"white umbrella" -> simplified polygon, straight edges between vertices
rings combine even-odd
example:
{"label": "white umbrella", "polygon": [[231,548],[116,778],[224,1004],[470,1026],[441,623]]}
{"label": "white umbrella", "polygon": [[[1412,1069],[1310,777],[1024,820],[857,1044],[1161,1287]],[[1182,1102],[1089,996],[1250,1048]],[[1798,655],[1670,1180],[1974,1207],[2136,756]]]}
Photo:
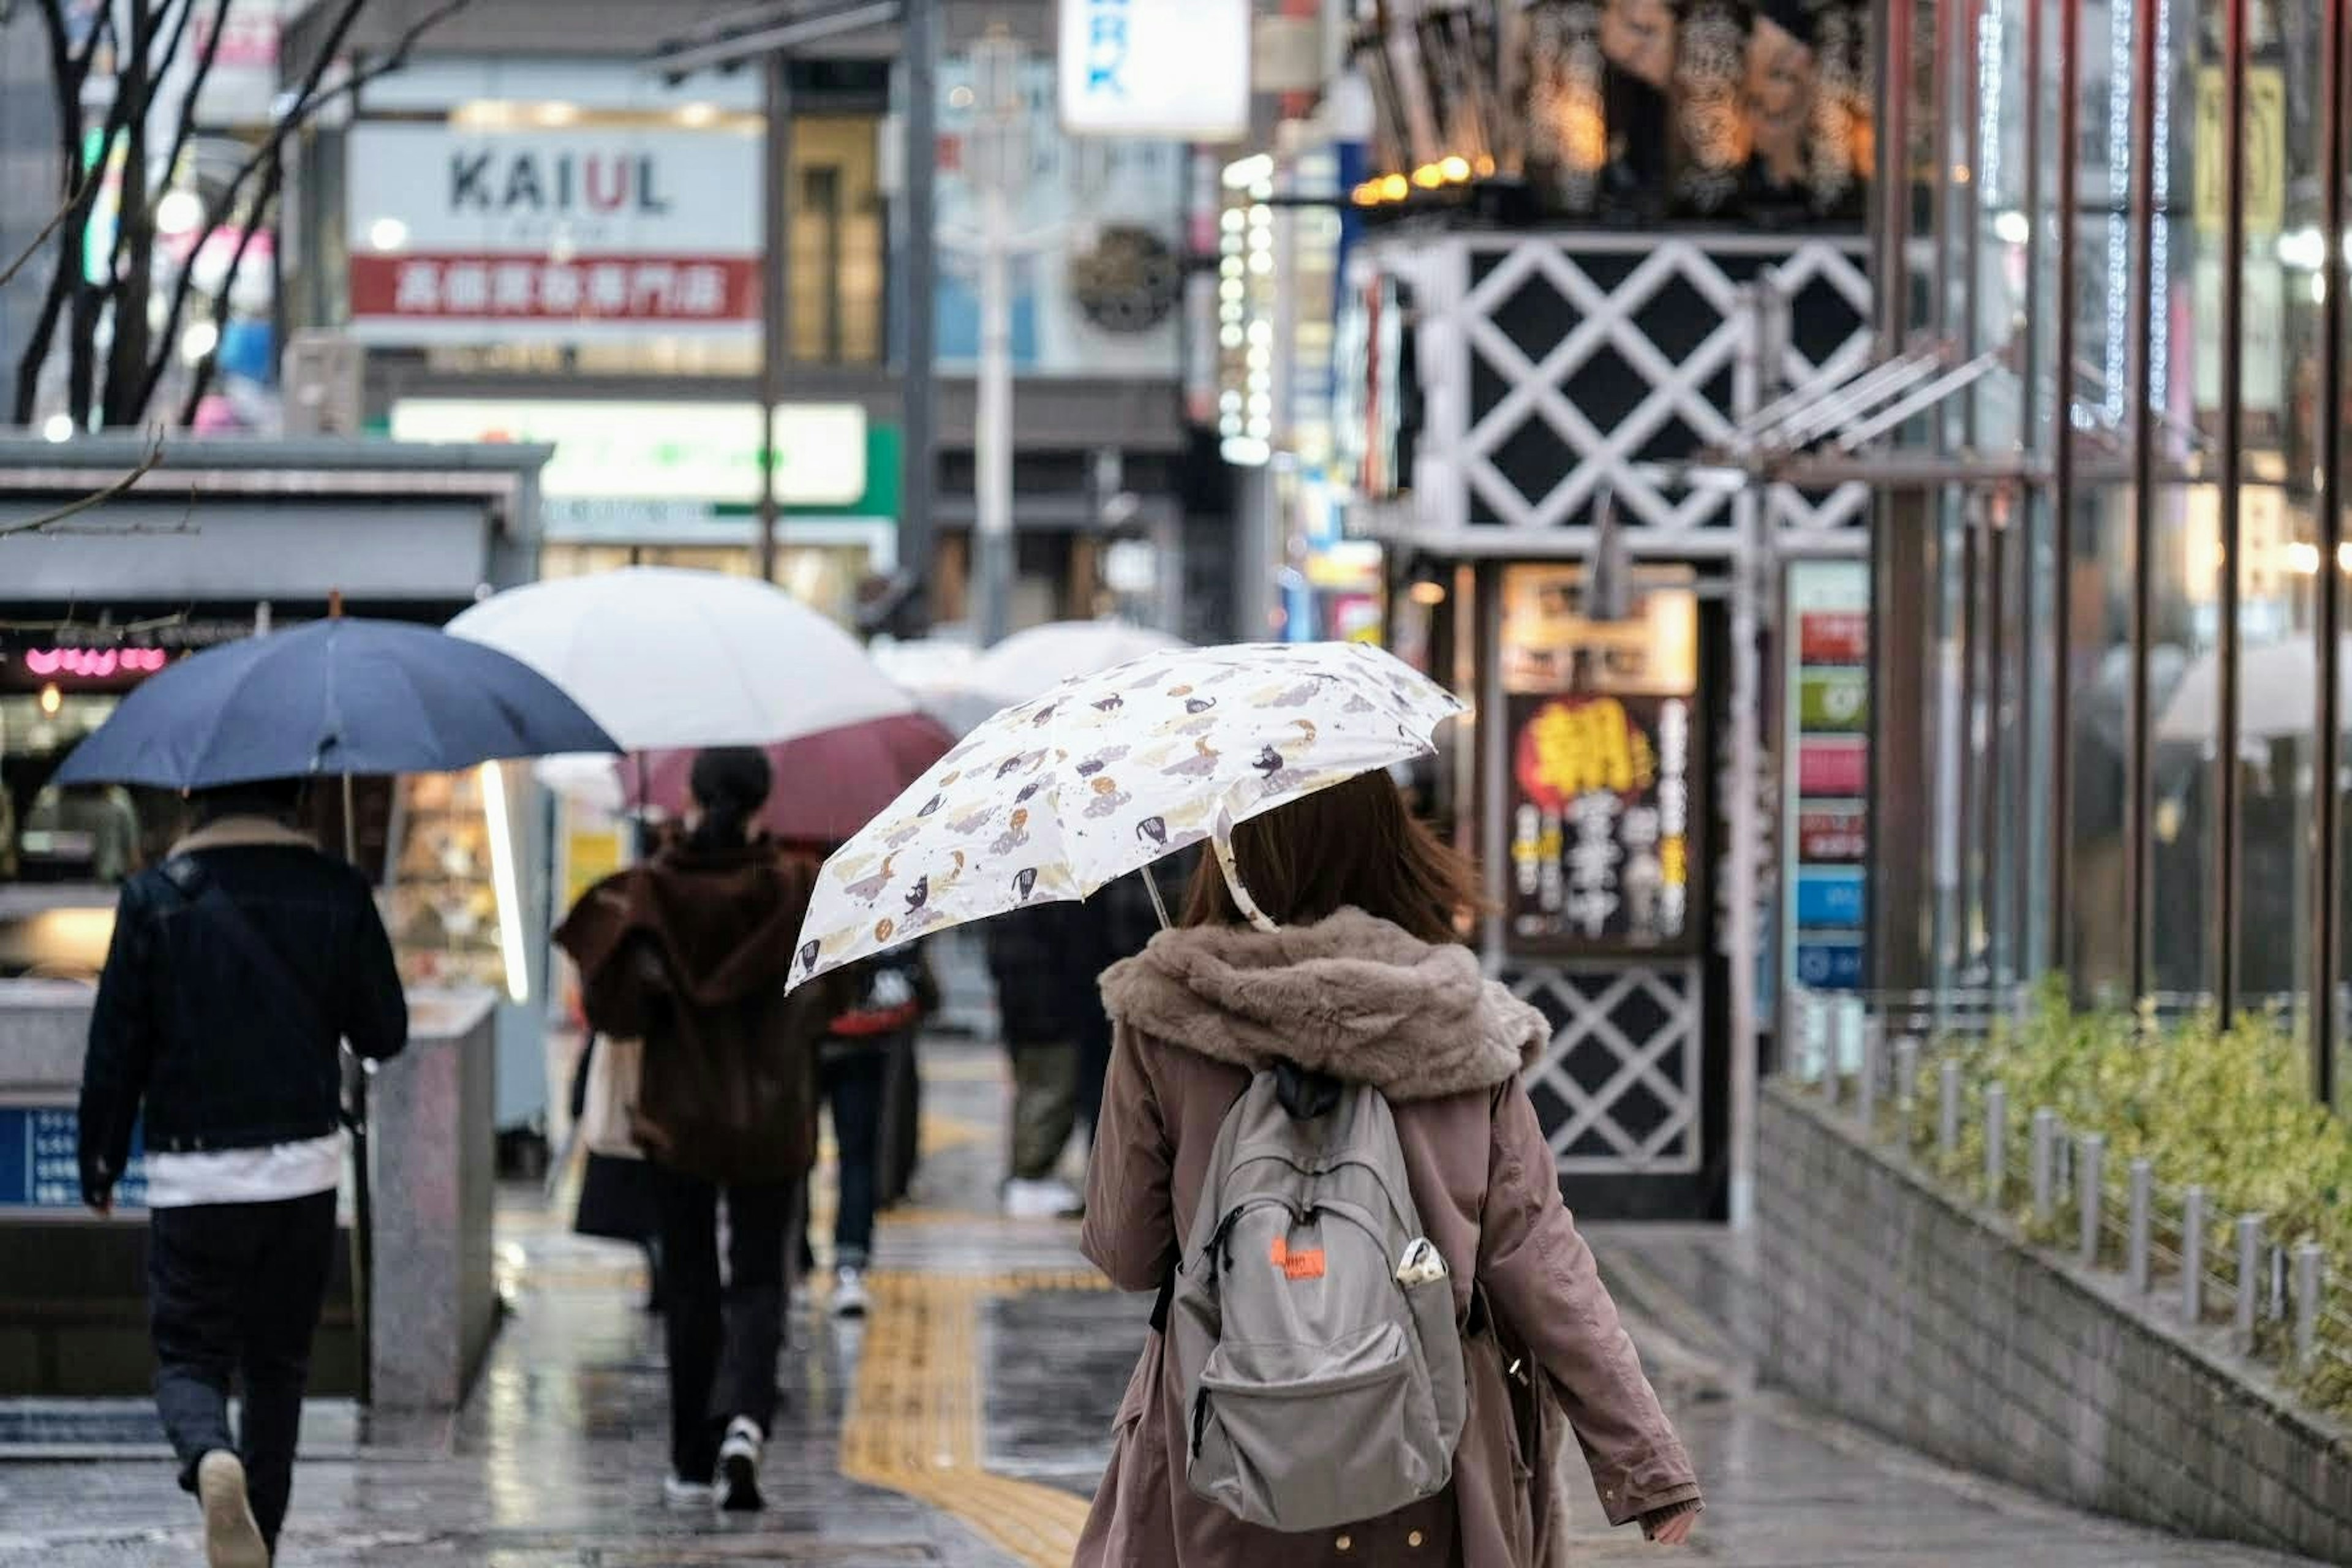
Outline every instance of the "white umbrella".
{"label": "white umbrella", "polygon": [[[2312,734],[2316,727],[2317,660],[2312,637],[2245,646],[2239,668],[2241,740],[2256,742]],[[2189,668],[2164,709],[2156,735],[2162,742],[2200,743],[2210,748],[2218,740],[2220,678],[2219,656],[2208,654]],[[2348,690],[2352,690],[2352,637],[2339,642],[2338,663]]]}
{"label": "white umbrella", "polygon": [[554,680],[628,751],[773,743],[915,710],[913,699],[881,672],[852,636],[817,612],[768,584],[702,571],[635,566],[588,576],[545,581],[499,594],[456,617],[447,630],[513,655]]}
{"label": "white umbrella", "polygon": [[1242,910],[1263,925],[1232,867],[1232,826],[1312,793],[1431,750],[1433,729],[1463,710],[1450,694],[1390,655],[1363,644],[1246,645],[1163,652],[1064,685],[1000,713],[972,732],[828,861],[817,882],[793,971],[794,984],[919,935],[1040,900],[1083,899],[1112,879],[1205,838],[1213,844]]}
{"label": "white umbrella", "polygon": [[982,653],[962,671],[956,682],[963,690],[990,699],[992,707],[1026,700],[1067,679],[1093,675],[1145,656],[1187,648],[1190,645],[1171,635],[1113,619],[1050,623],[1016,633]]}

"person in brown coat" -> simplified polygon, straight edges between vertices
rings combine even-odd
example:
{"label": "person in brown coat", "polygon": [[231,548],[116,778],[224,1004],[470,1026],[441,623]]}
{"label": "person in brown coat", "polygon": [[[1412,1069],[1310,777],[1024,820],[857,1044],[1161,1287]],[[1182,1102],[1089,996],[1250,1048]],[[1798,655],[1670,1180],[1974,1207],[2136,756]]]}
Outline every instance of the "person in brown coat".
{"label": "person in brown coat", "polygon": [[[786,1233],[814,1146],[816,1044],[838,1000],[838,986],[811,985],[787,998],[785,982],[820,863],[811,855],[788,853],[750,833],[772,784],[769,761],[757,749],[705,751],[690,775],[698,817],[688,838],[590,889],[555,935],[580,967],[584,1013],[601,1033],[644,1039],[642,1076],[627,1114],[648,1161],[662,1249],[673,1441],[667,1495],[672,1502],[757,1510],[759,1454],[774,1415],[784,1307]],[[724,1194],[730,1263],[722,1292],[717,1215]]]}
{"label": "person in brown coat", "polygon": [[1150,1335],[1117,1420],[1113,1453],[1076,1559],[1079,1568],[1421,1564],[1527,1568],[1565,1561],[1566,1516],[1557,1483],[1565,1426],[1584,1448],[1606,1517],[1669,1544],[1686,1540],[1701,1504],[1696,1479],[1560,1195],[1550,1150],[1518,1077],[1549,1036],[1542,1016],[1481,975],[1476,957],[1455,938],[1456,916],[1476,903],[1475,872],[1407,816],[1388,776],[1375,772],[1241,825],[1234,845],[1242,882],[1279,931],[1246,925],[1213,862],[1197,878],[1186,923],[1105,974],[1101,988],[1117,1033],[1082,1236],[1086,1253],[1121,1289],[1162,1290],[1188,1236],[1221,1122],[1255,1073],[1279,1062],[1379,1088],[1391,1102],[1422,1220],[1453,1274],[1469,1379],[1469,1416],[1447,1491],[1391,1513],[1393,1500],[1366,1499],[1368,1523],[1310,1539],[1260,1530],[1193,1494],[1187,1482],[1188,1403],[1164,1336]]}

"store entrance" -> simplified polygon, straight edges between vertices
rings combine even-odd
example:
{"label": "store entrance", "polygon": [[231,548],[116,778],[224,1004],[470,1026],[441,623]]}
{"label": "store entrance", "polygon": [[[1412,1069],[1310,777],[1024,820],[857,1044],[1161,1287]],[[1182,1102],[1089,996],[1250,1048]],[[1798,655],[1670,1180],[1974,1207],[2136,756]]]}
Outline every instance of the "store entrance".
{"label": "store entrance", "polygon": [[1548,563],[1503,566],[1496,573],[1489,689],[1502,731],[1487,740],[1489,843],[1500,907],[1488,930],[1506,981],[1552,1024],[1551,1044],[1526,1079],[1572,1207],[1588,1218],[1713,1220],[1727,1215],[1730,1186],[1728,970],[1719,954],[1715,867],[1725,841],[1715,781],[1726,723],[1727,614],[1690,567],[1643,568],[1626,603],[1598,619],[1584,601],[1580,567]]}

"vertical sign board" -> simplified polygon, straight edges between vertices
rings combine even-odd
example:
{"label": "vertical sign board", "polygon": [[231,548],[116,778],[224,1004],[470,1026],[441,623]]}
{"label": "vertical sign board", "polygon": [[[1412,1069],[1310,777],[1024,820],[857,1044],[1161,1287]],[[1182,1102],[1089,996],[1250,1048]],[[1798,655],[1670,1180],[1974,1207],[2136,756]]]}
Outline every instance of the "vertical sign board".
{"label": "vertical sign board", "polygon": [[1691,954],[1700,951],[1706,765],[1698,671],[1697,599],[1686,573],[1653,573],[1643,581],[1631,616],[1612,622],[1586,618],[1581,569],[1528,563],[1504,571],[1500,641],[1508,752],[1507,816],[1510,868],[1503,903],[1511,944],[1519,952],[1577,958]]}
{"label": "vertical sign board", "polygon": [[1058,0],[1058,95],[1063,128],[1071,134],[1160,138],[1202,142],[1224,142],[1244,139],[1250,128],[1252,10],[1249,0]]}
{"label": "vertical sign board", "polygon": [[1569,943],[1594,952],[1683,952],[1691,949],[1696,923],[1691,903],[1692,841],[1693,704],[1683,697],[1640,694],[1510,696],[1507,707],[1511,752],[1511,878],[1507,903],[1511,936],[1520,945],[1540,947]]}
{"label": "vertical sign board", "polygon": [[1862,987],[1866,922],[1864,863],[1867,852],[1869,579],[1863,563],[1821,561],[1795,563],[1789,568],[1785,681],[1786,753],[1793,762],[1793,787],[1788,795],[1786,903],[1783,911],[1787,978],[1793,987],[1814,991],[1854,991]]}

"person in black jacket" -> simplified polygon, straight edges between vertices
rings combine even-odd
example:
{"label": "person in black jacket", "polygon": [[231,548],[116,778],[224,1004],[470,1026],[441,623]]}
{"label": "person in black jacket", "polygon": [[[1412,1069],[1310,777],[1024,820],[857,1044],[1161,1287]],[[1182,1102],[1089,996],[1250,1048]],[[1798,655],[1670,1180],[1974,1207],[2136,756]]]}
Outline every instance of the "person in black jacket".
{"label": "person in black jacket", "polygon": [[[79,1108],[79,1160],[84,1202],[106,1215],[143,1117],[150,1218],[150,1314],[157,1358],[156,1401],[186,1489],[199,1497],[212,1568],[268,1568],[286,1514],[312,1341],[331,1274],[345,1143],[341,1128],[341,1046],[373,1061],[395,1056],[407,1043],[407,1007],[388,938],[363,876],[321,852],[289,826],[302,799],[299,781],[271,781],[199,794],[197,831],[124,886],[91,1021]],[[232,1438],[226,1405],[233,1375],[243,1381],[242,1432]]]}
{"label": "person in black jacket", "polygon": [[1076,1215],[1081,1205],[1077,1193],[1056,1175],[1065,1148],[1076,1125],[1083,1044],[1092,1002],[1087,992],[1093,980],[1071,956],[1085,942],[1086,908],[1076,902],[1036,902],[991,919],[983,927],[986,957],[998,1005],[1001,1037],[1011,1057],[1013,1083],[1009,1173],[1002,1195],[1005,1214],[1013,1218],[1051,1218]]}

